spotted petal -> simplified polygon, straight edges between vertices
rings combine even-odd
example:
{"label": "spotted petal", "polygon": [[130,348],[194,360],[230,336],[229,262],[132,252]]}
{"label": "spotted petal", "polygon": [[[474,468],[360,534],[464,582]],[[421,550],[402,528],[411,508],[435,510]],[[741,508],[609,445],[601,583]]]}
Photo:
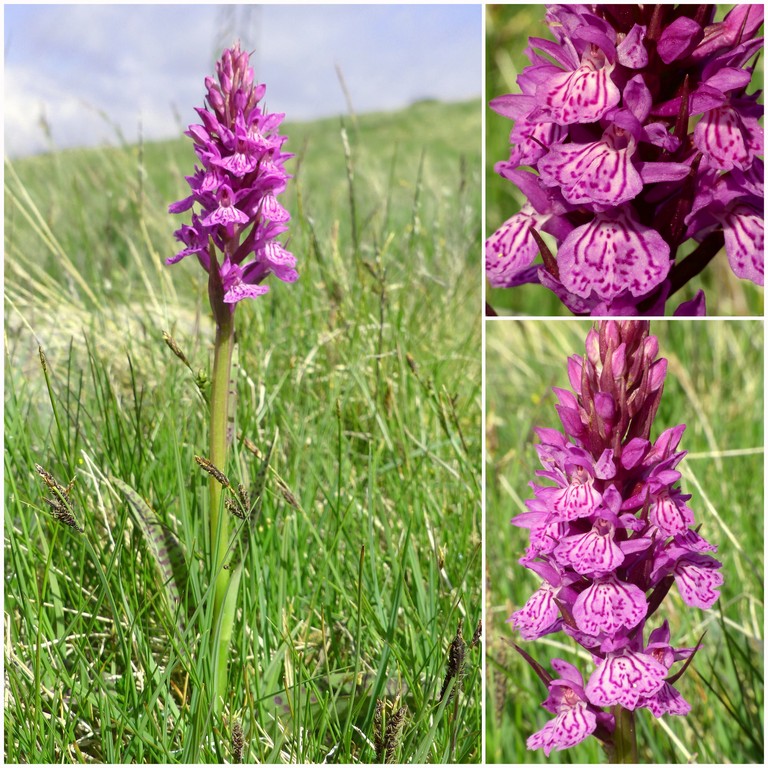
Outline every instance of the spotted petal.
{"label": "spotted petal", "polygon": [[637,222],[629,212],[618,211],[612,214],[599,214],[589,223],[576,228],[566,238],[560,247],[557,257],[562,284],[571,292],[583,298],[587,298],[594,292],[599,298],[612,299],[626,292],[638,297],[650,291],[664,280],[670,269],[670,247],[656,231]]}
{"label": "spotted petal", "polygon": [[510,155],[510,161],[514,166],[527,165],[533,166],[541,157],[547,153],[547,148],[565,136],[567,129],[554,123],[534,123],[522,118],[517,120],[510,136],[510,143],[516,144]]}
{"label": "spotted petal", "polygon": [[754,158],[747,130],[737,112],[731,106],[725,105],[705,112],[694,130],[694,144],[710,161],[714,167],[723,170],[739,169],[748,170]]}
{"label": "spotted petal", "polygon": [[687,605],[704,609],[709,609],[719,598],[719,588],[724,582],[722,574],[717,570],[721,564],[712,558],[699,554],[691,554],[677,563],[673,569],[676,584],[683,600]]}
{"label": "spotted petal", "polygon": [[654,695],[663,685],[667,671],[665,667],[649,655],[626,650],[620,654],[609,654],[591,675],[585,691],[590,702],[597,706],[611,706],[617,704],[632,710],[636,708],[640,699]]}
{"label": "spotted petal", "polygon": [[665,682],[658,692],[652,696],[639,702],[638,706],[648,708],[656,718],[660,717],[665,714],[685,716],[690,712],[691,706],[673,686]]}
{"label": "spotted petal", "polygon": [[617,58],[620,64],[633,69],[640,69],[646,66],[648,62],[648,53],[643,43],[647,30],[645,26],[635,24],[627,34],[623,41],[617,47]]}
{"label": "spotted petal", "polygon": [[552,511],[562,519],[571,520],[591,515],[599,506],[602,498],[600,493],[594,487],[593,483],[591,479],[584,482],[572,482],[565,488],[556,490],[549,498]]}
{"label": "spotted petal", "polygon": [[738,277],[748,279],[759,285],[764,285],[764,220],[762,215],[758,210],[747,204],[737,204],[725,216],[724,225],[725,245],[729,263],[733,271]]}
{"label": "spotted petal", "polygon": [[564,710],[537,732],[531,735],[527,741],[528,750],[543,749],[546,757],[554,750],[561,750],[574,746],[582,741],[595,731],[597,725],[596,714],[589,710],[586,702],[579,701],[575,705]]}
{"label": "spotted petal", "polygon": [[562,126],[577,123],[590,123],[600,119],[607,111],[618,104],[620,99],[620,91],[611,79],[612,66],[598,68],[593,61],[587,60],[575,70],[556,74],[540,85],[536,95],[548,108],[552,120]]}
{"label": "spotted petal", "polygon": [[554,591],[551,585],[544,583],[529,599],[523,608],[513,613],[510,619],[514,627],[520,631],[522,637],[527,640],[536,639],[554,630],[559,617],[559,610],[554,599]]}
{"label": "spotted petal", "polygon": [[601,632],[611,636],[622,628],[630,629],[636,626],[646,615],[648,606],[644,592],[638,587],[632,584],[619,581],[613,574],[594,582],[576,598],[572,611],[573,617],[579,629],[592,636],[598,636]]}
{"label": "spotted petal", "polygon": [[274,195],[266,195],[262,204],[262,214],[271,221],[276,222],[284,222],[290,220],[290,213],[282,206]]}
{"label": "spotted petal", "polygon": [[275,241],[271,241],[263,247],[263,254],[270,266],[274,268],[285,267],[294,267],[296,263],[295,256],[281,245]]}
{"label": "spotted petal", "polygon": [[656,525],[664,536],[671,536],[684,532],[695,523],[693,512],[682,502],[672,497],[667,493],[662,493],[654,498],[650,508],[650,521]]}
{"label": "spotted petal", "polygon": [[567,536],[557,547],[554,554],[563,565],[569,565],[579,574],[590,576],[602,575],[615,570],[624,560],[624,553],[614,541],[611,527],[604,521],[598,520],[589,532],[582,534]]}
{"label": "spotted petal", "polygon": [[509,218],[485,243],[486,273],[492,287],[507,287],[514,276],[530,265],[538,253],[539,248],[530,232],[530,227],[538,227],[544,219],[530,206],[524,206],[522,210]]}
{"label": "spotted petal", "polygon": [[546,156],[541,159],[538,166],[543,181],[550,186],[560,186],[564,197],[572,204],[593,203],[616,206],[636,198],[642,190],[644,184],[630,158],[635,149],[633,144],[621,149],[614,149],[608,142],[600,141],[583,144],[572,143],[555,145]]}
{"label": "spotted petal", "polygon": [[269,288],[264,285],[255,285],[239,282],[225,292],[223,300],[228,304],[234,304],[246,298],[256,298],[268,292]]}

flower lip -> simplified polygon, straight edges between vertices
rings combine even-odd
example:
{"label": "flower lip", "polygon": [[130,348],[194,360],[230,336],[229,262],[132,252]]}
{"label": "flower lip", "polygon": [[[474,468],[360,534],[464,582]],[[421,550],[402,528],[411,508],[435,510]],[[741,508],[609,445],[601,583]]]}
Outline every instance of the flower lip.
{"label": "flower lip", "polygon": [[643,296],[663,281],[670,268],[669,257],[670,247],[656,231],[639,223],[627,210],[618,209],[605,214],[597,214],[592,222],[576,228],[561,245],[558,257],[562,272],[563,286],[584,299],[594,294],[604,299],[614,299],[624,294]]}

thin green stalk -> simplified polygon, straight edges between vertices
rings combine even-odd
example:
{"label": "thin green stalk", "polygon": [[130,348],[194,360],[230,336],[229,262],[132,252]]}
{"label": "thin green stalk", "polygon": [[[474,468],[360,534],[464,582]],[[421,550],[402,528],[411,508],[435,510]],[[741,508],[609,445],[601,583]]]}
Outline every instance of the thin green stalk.
{"label": "thin green stalk", "polygon": [[615,750],[615,755],[613,759],[616,763],[630,763],[634,764],[638,762],[637,742],[635,724],[635,714],[633,710],[626,709],[619,705],[614,706],[615,728],[614,736]]}
{"label": "thin green stalk", "polygon": [[[226,692],[228,647],[234,615],[234,600],[227,601],[227,594],[230,582],[230,571],[223,567],[228,548],[229,526],[228,516],[222,513],[222,485],[211,475],[209,483],[210,506],[209,511],[212,560],[215,580],[213,630],[211,637],[211,650],[214,661],[214,712],[220,713]],[[216,468],[226,471],[227,448],[228,406],[231,366],[234,343],[234,329],[233,314],[227,306],[224,311],[216,312],[217,319],[210,401],[210,434],[209,459]]]}
{"label": "thin green stalk", "polygon": [[357,622],[355,642],[355,655],[354,672],[352,693],[346,719],[344,730],[344,736],[346,740],[346,747],[349,751],[351,742],[351,724],[353,712],[356,701],[358,679],[360,668],[362,623],[361,619],[362,607],[362,582],[365,559],[365,545],[363,544],[360,549],[359,565],[358,570],[357,607]]}

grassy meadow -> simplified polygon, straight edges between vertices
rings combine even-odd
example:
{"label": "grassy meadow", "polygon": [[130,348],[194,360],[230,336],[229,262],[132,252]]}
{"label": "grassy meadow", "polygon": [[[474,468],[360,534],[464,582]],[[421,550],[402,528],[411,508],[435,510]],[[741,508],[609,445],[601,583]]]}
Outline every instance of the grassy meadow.
{"label": "grassy meadow", "polygon": [[[651,436],[653,440],[664,429],[684,422],[687,426],[680,447],[689,452],[678,467],[703,537],[717,545],[725,580],[719,601],[708,611],[687,607],[674,586],[654,618],[668,618],[674,647],[693,647],[705,630],[703,646],[675,687],[692,706],[689,716],[656,718],[644,709],[637,716],[639,763],[763,763],[764,671],[763,667],[764,577],[763,325],[761,321],[655,321],[651,322],[651,332],[659,337],[660,353],[669,363],[664,393]],[[528,485],[539,466],[533,426],[560,428],[552,386],[568,388],[566,361],[571,354],[584,354],[584,340],[590,324],[583,321],[527,321],[489,321],[486,331],[486,525],[488,590],[486,608],[487,677],[486,754],[488,763],[605,763],[605,755],[596,739],[589,739],[571,749],[550,754],[526,750],[526,739],[554,716],[540,706],[547,694],[543,683],[509,644],[515,642],[548,670],[551,658],[562,658],[578,666],[585,676],[594,668],[587,653],[562,632],[524,642],[506,621],[540,585],[541,579],[517,563],[527,547],[528,531],[508,524],[532,495]]]}
{"label": "grassy meadow", "polygon": [[[509,158],[509,136],[514,123],[487,107],[489,101],[500,95],[520,92],[516,77],[531,62],[525,53],[529,37],[553,39],[545,23],[545,7],[541,5],[516,4],[512,5],[491,5],[486,7],[486,183],[486,238],[525,204],[525,197],[515,185],[494,172],[494,164]],[[737,279],[731,270],[723,249],[703,272],[684,286],[669,303],[668,315],[682,302],[693,298],[699,289],[703,289],[707,297],[707,314],[713,316],[755,316],[763,314],[763,289],[746,280]],[[487,287],[486,300],[499,315],[534,316],[571,316],[569,312],[552,292],[538,285],[526,285],[510,289]],[[763,62],[759,57],[755,78],[755,84],[762,82]],[[718,6],[717,20],[721,20],[733,5]],[[687,255],[693,248],[689,242],[680,249],[681,255]],[[554,249],[555,241],[545,234],[546,239]],[[752,85],[748,91],[758,90],[759,85]]]}
{"label": "grassy meadow", "polygon": [[[213,336],[204,272],[192,258],[169,268],[162,261],[178,249],[172,234],[185,217],[167,215],[167,204],[183,197],[195,161],[191,140],[51,153],[5,164],[5,758],[7,762],[231,762],[233,731],[243,728],[243,762],[478,762],[481,736],[481,652],[469,644],[481,615],[480,109],[477,102],[452,104],[424,101],[398,113],[354,116],[284,126],[293,177],[281,201],[292,213],[289,249],[297,255],[300,280],[291,286],[272,279],[269,295],[240,305],[236,314],[238,342],[236,437],[226,471],[233,480],[255,489],[264,456],[273,445],[258,519],[252,526],[231,649],[225,718],[217,722],[204,704],[209,675],[202,638],[211,628],[204,517],[208,479],[192,458],[207,453],[206,379]],[[183,630],[178,628],[148,541],[117,482],[131,486],[181,542],[188,567]],[[76,478],[70,498],[82,534],[51,519],[37,463],[63,485]],[[464,650],[462,670],[441,697],[452,642]],[[189,369],[165,346],[163,331],[168,331],[189,360]],[[467,643],[453,642],[460,625]]]}

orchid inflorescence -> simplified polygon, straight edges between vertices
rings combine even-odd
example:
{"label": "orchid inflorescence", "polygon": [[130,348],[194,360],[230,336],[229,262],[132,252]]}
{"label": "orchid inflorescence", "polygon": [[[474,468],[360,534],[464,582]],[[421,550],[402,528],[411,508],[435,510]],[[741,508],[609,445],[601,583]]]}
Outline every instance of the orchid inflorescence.
{"label": "orchid inflorescence", "polygon": [[[509,159],[496,164],[495,171],[519,187],[527,202],[486,241],[486,273],[492,287],[512,287],[535,282],[553,291],[572,313],[599,315],[663,315],[667,300],[708,264],[723,247],[734,275],[763,286],[764,259],[763,188],[763,129],[758,121],[764,113],[757,93],[746,94],[763,41],[757,34],[763,21],[763,5],[738,5],[720,22],[714,22],[715,5],[628,5],[548,5],[546,20],[555,41],[531,37],[526,53],[532,62],[517,78],[521,94],[499,96],[490,102],[496,112],[514,120]],[[705,315],[705,295],[702,290],[678,307],[675,314]],[[557,254],[552,256],[539,233],[550,233],[557,242]],[[678,248],[691,239],[696,245],[684,259]],[[544,264],[532,264],[540,251]]]}
{"label": "orchid inflorescence", "polygon": [[[187,180],[192,191],[190,196],[169,206],[169,213],[182,213],[198,203],[201,213],[193,212],[191,224],[184,224],[174,235],[186,247],[166,261],[170,265],[193,253],[203,267],[210,275],[212,267],[218,271],[224,303],[233,306],[242,299],[256,297],[269,291],[263,281],[270,273],[287,282],[296,281],[295,257],[275,239],[286,230],[290,215],[276,198],[284,190],[288,177],[283,163],[293,155],[281,151],[285,137],[275,133],[285,115],[267,112],[260,105],[267,86],[254,83],[254,74],[247,57],[237,43],[225,51],[216,65],[218,84],[210,76],[205,79],[208,108],[195,108],[203,124],[191,124],[185,134],[193,139],[196,153],[202,165]],[[220,264],[215,249],[223,254]]]}
{"label": "orchid inflorescence", "polygon": [[648,709],[654,716],[687,714],[691,707],[672,685],[684,668],[670,674],[673,663],[690,658],[697,648],[673,648],[666,619],[651,628],[649,622],[673,584],[686,605],[708,610],[718,598],[722,579],[719,562],[709,554],[717,549],[698,534],[693,513],[679,487],[680,473],[676,468],[686,453],[677,448],[686,425],[668,428],[651,443],[651,429],[661,398],[668,361],[657,357],[659,346],[646,320],[604,321],[588,332],[585,357],[573,356],[567,361],[571,390],[555,388],[558,413],[565,432],[538,427],[538,454],[544,469],[536,473],[550,484],[530,483],[535,497],[526,502],[528,511],[516,516],[511,523],[530,531],[530,544],[520,563],[536,573],[543,584],[509,620],[526,641],[563,631],[588,651],[595,665],[585,682],[577,667],[561,659],[553,659],[554,679],[524,651],[520,651],[550,688],[544,707],[556,716],[527,740],[529,749],[543,748],[546,754],[575,745],[593,733],[610,747],[615,735],[617,707],[625,710]]}

